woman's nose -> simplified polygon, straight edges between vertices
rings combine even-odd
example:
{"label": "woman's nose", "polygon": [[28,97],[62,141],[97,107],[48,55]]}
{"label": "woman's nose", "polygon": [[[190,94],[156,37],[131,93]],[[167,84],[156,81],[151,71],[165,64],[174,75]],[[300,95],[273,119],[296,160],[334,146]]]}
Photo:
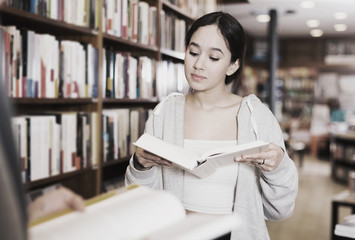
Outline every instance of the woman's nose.
{"label": "woman's nose", "polygon": [[193,67],[197,70],[202,70],[204,69],[204,65],[203,60],[200,55],[196,60]]}

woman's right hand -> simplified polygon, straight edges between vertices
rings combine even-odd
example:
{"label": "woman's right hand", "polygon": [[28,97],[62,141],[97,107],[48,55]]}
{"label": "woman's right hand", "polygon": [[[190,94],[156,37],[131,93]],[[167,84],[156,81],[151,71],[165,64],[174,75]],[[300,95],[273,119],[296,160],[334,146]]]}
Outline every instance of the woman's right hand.
{"label": "woman's right hand", "polygon": [[141,148],[137,147],[136,151],[134,155],[134,167],[138,170],[142,171],[143,170],[149,170],[151,167],[161,165],[171,166],[172,164],[171,162],[158,156],[153,154],[146,151]]}

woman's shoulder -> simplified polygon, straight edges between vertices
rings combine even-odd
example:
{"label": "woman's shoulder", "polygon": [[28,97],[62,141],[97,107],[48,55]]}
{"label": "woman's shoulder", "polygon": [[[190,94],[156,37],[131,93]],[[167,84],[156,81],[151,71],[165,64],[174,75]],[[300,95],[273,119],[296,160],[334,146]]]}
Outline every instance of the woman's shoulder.
{"label": "woman's shoulder", "polygon": [[248,108],[250,112],[252,112],[255,114],[264,114],[262,115],[268,114],[266,115],[272,114],[271,110],[270,109],[266,103],[262,102],[260,98],[258,98],[255,94],[251,94],[247,96],[246,96],[243,98],[244,106]]}
{"label": "woman's shoulder", "polygon": [[[185,104],[185,94],[176,92],[172,92],[161,100],[158,104],[153,110],[154,114],[159,114],[163,111],[165,111],[167,110],[167,106],[181,104],[181,105]],[[174,110],[172,109],[171,109],[169,110]]]}
{"label": "woman's shoulder", "polygon": [[258,98],[255,94],[251,94],[249,95],[248,95],[244,97],[243,96],[243,101],[248,105],[255,107],[267,107],[266,104],[262,102],[260,98]]}

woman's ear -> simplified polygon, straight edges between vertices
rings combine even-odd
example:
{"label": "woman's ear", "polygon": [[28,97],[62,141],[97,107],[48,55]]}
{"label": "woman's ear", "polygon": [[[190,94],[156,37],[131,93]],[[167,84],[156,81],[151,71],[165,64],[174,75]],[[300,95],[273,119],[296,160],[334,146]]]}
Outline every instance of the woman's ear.
{"label": "woman's ear", "polygon": [[239,59],[236,60],[236,61],[230,64],[230,66],[227,71],[226,75],[229,76],[233,75],[239,68]]}

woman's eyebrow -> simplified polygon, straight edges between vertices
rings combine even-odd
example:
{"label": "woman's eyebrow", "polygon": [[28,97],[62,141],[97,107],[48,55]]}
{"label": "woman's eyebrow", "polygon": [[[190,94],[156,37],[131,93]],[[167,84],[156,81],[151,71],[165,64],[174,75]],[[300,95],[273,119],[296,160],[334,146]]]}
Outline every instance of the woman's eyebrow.
{"label": "woman's eyebrow", "polygon": [[[223,55],[224,55],[223,51],[219,48],[211,47],[213,48],[209,48],[213,51],[217,51],[221,53]],[[200,48],[200,45],[198,43],[192,42],[189,44],[195,47]]]}
{"label": "woman's eyebrow", "polygon": [[199,44],[195,43],[196,42],[191,42],[190,45],[200,48]]}
{"label": "woman's eyebrow", "polygon": [[219,48],[211,48],[211,50],[220,52],[223,56],[224,55],[223,51]]}

